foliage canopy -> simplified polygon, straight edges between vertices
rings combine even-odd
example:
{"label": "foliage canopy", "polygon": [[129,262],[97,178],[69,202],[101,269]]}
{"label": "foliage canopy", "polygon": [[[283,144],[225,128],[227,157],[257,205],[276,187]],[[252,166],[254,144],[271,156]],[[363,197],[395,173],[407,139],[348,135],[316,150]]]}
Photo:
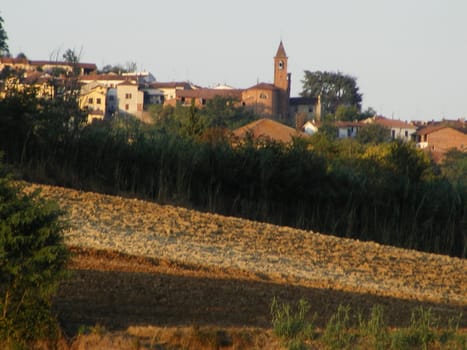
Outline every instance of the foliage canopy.
{"label": "foliage canopy", "polygon": [[303,85],[302,89],[301,96],[306,97],[314,97],[321,96],[321,102],[324,115],[329,114],[335,115],[339,105],[356,107],[359,111],[361,109],[362,95],[360,92],[355,78],[340,72],[333,72],[319,71],[311,72],[306,69],[304,78],[302,81]]}
{"label": "foliage canopy", "polygon": [[24,194],[19,186],[13,184],[0,166],[0,324],[0,345],[15,348],[26,348],[34,341],[40,339],[54,339],[57,335],[57,325],[51,310],[51,298],[64,274],[68,254],[63,242],[62,231],[63,227],[58,220],[60,213],[56,205],[40,198],[37,192],[30,194]]}
{"label": "foliage canopy", "polygon": [[2,17],[0,15],[0,57],[5,56],[9,54],[9,50],[7,42],[8,37],[6,32],[3,26],[4,21]]}

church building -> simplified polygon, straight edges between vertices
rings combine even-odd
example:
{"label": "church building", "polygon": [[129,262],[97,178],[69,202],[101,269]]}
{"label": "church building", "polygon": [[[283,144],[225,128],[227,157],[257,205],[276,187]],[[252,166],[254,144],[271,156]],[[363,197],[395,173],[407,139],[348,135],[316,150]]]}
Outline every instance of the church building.
{"label": "church building", "polygon": [[[173,96],[164,96],[164,104],[180,105],[189,106],[193,103],[200,108],[206,105],[208,101],[213,99],[217,96],[234,100],[241,105],[250,110],[258,116],[262,118],[274,119],[285,124],[296,126],[298,120],[302,120],[301,124],[308,120],[319,119],[320,104],[318,98],[290,98],[291,86],[291,73],[288,72],[288,58],[282,40],[273,59],[274,65],[274,79],[273,83],[268,83],[262,82],[245,89],[221,88],[203,88],[191,85],[187,88],[176,89]],[[159,83],[154,83],[153,87],[157,87]]]}
{"label": "church building", "polygon": [[281,41],[274,59],[274,83],[260,83],[242,91],[242,104],[246,107],[250,109],[256,114],[262,117],[286,121],[290,119],[289,110],[290,91],[291,81],[291,75],[287,70],[288,59],[282,41]]}

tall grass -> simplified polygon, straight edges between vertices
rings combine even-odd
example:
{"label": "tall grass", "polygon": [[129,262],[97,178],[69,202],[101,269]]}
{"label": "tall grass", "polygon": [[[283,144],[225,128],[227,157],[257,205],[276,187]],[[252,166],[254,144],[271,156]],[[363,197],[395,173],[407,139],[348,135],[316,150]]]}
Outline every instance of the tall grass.
{"label": "tall grass", "polygon": [[329,319],[323,331],[319,332],[313,327],[313,323],[308,323],[306,316],[311,305],[302,298],[295,309],[286,303],[278,303],[277,299],[273,299],[271,306],[272,325],[275,336],[279,337],[284,345],[290,349],[294,348],[299,349],[317,348],[342,350],[343,349],[399,350],[420,349],[426,350],[431,349],[465,349],[467,338],[466,334],[459,331],[458,327],[462,314],[457,318],[451,318],[446,325],[442,325],[437,315],[430,309],[419,307],[412,310],[410,325],[406,327],[391,330],[385,323],[384,309],[379,305],[374,305],[368,317],[353,313],[349,306],[339,305],[336,311]]}

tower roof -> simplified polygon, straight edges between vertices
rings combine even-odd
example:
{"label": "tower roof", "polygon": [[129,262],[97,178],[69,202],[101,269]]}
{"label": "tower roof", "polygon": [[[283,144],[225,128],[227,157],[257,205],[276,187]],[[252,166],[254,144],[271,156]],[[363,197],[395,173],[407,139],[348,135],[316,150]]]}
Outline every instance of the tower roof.
{"label": "tower roof", "polygon": [[275,57],[287,58],[287,56],[283,45],[282,40],[281,40]]}

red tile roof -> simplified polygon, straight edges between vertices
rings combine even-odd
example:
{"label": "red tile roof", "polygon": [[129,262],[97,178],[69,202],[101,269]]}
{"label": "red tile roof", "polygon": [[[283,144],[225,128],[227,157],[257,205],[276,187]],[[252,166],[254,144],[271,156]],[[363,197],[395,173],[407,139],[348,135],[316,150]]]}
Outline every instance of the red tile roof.
{"label": "red tile roof", "polygon": [[444,128],[450,127],[446,125],[431,125],[421,129],[416,132],[417,135],[426,135],[435,132]]}
{"label": "red tile roof", "polygon": [[248,124],[233,131],[233,135],[241,139],[245,138],[250,132],[254,139],[265,138],[281,142],[288,143],[292,141],[293,137],[302,137],[307,135],[302,132],[298,131],[290,127],[273,120],[265,118],[263,118]]}
{"label": "red tile roof", "polygon": [[136,76],[124,76],[116,74],[89,74],[91,75],[82,76],[78,79],[86,81],[89,80],[93,81],[102,80],[109,80],[120,81],[131,80],[132,78],[136,79]]}
{"label": "red tile roof", "polygon": [[202,89],[190,90],[176,90],[176,97],[195,98],[200,98],[211,99],[217,96],[230,98],[241,99],[241,90],[235,89],[229,89],[225,90],[221,89],[216,89],[200,88]]}
{"label": "red tile roof", "polygon": [[[29,61],[30,64],[35,66],[52,65],[62,66],[65,65],[71,65],[71,63],[64,61],[56,61],[36,60],[33,60]],[[77,66],[78,68],[97,70],[97,68],[96,64],[90,63],[78,63]]]}
{"label": "red tile roof", "polygon": [[150,86],[154,88],[174,88],[181,87],[186,90],[191,89],[191,85],[187,82],[155,82],[150,84]]}
{"label": "red tile roof", "polygon": [[262,90],[275,90],[279,89],[274,85],[269,83],[258,83],[258,84],[246,89],[247,90],[251,90],[255,89]]}
{"label": "red tile roof", "polygon": [[416,128],[413,124],[399,120],[390,119],[380,116],[378,116],[374,118],[374,122],[377,124],[390,128],[409,128],[416,129]]}
{"label": "red tile roof", "polygon": [[336,121],[334,125],[339,128],[354,127],[361,127],[365,125],[364,123],[358,122],[340,121]]}

